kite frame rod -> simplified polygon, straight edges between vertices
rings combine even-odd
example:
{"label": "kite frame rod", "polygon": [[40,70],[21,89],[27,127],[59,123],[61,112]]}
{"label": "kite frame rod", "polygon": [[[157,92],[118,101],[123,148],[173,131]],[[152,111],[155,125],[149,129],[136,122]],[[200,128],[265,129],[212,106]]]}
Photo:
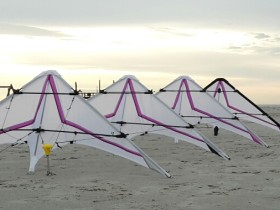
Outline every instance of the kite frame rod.
{"label": "kite frame rod", "polygon": [[160,89],[159,92],[205,92],[201,90],[170,90]]}
{"label": "kite frame rod", "polygon": [[[115,121],[111,122],[112,123],[124,125],[126,124],[139,125],[149,125],[154,127],[155,126],[164,126],[159,124],[145,123],[136,123],[132,122],[118,121],[113,122]],[[191,125],[187,126],[183,126],[169,125],[164,125],[167,126],[171,127],[184,128],[190,129],[195,128]]]}
{"label": "kite frame rod", "polygon": [[98,93],[103,94],[153,94],[153,92],[154,91],[150,90],[144,92],[140,92],[136,91],[127,92],[123,91],[125,92],[118,91],[114,92],[115,91],[110,91],[108,92],[104,90],[100,90],[100,92]]}
{"label": "kite frame rod", "polygon": [[[206,92],[204,89],[200,90],[170,90],[160,89],[159,92]],[[236,92],[236,90],[232,91],[222,91],[222,90],[219,92]],[[209,92],[217,92],[215,91],[206,91]]]}
{"label": "kite frame rod", "polygon": [[26,129],[22,128],[13,130],[14,129],[9,130],[9,128],[5,128],[7,129],[0,129],[0,131],[3,131],[5,133],[12,131],[33,131],[38,133],[45,132],[63,133],[75,134],[75,135],[79,134],[90,135],[102,136],[111,137],[124,138],[127,136],[123,133],[121,133],[117,135],[109,134],[90,133],[88,133],[77,131],[63,131],[59,130],[45,129],[40,128],[30,129]]}
{"label": "kite frame rod", "polygon": [[[187,115],[189,116],[183,115],[179,115],[182,117],[187,117],[185,118],[189,117],[200,118],[202,119],[203,118],[212,118],[214,117],[202,116],[193,116]],[[235,117],[217,117],[220,119],[226,119],[237,120],[237,118]]]}
{"label": "kite frame rod", "polygon": [[257,114],[251,113],[246,114],[242,113],[238,113],[236,112],[231,114],[236,115],[243,115],[248,116],[248,114],[255,116],[255,115],[266,116],[269,114],[263,113],[255,113]]}
{"label": "kite frame rod", "polygon": [[73,91],[75,92],[65,93],[58,93],[48,92],[50,93],[46,92],[45,93],[41,92],[21,92],[20,90],[16,90],[15,89],[14,94],[23,94],[38,95],[36,94],[41,95],[79,95],[79,92]]}

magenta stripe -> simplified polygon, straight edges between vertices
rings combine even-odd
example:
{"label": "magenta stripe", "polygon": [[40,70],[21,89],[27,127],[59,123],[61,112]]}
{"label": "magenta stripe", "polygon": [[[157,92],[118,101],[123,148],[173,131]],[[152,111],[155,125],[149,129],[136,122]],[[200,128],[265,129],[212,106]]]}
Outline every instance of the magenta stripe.
{"label": "magenta stripe", "polygon": [[59,97],[57,93],[58,93],[54,80],[52,75],[49,75],[48,78],[49,81],[53,92],[54,93],[54,97],[57,108],[61,122],[65,124],[66,121],[65,120],[64,114],[61,103],[60,104],[60,100]]}
{"label": "magenta stripe", "polygon": [[[9,131],[17,130],[24,127],[28,126],[34,123],[36,118],[42,102],[44,96],[45,95],[41,94],[38,104],[38,105],[36,109],[35,114],[33,118],[33,119],[30,120],[25,122],[14,125],[4,129],[4,130]],[[45,93],[46,89],[47,83],[48,80],[47,79],[44,83],[42,90],[42,93]],[[6,132],[0,131],[0,135],[4,133]]]}
{"label": "magenta stripe", "polygon": [[21,123],[8,127],[4,129],[3,130],[5,131],[0,131],[0,135],[4,133],[11,132],[9,131],[17,130],[23,127],[25,127],[31,125],[34,121],[33,119],[22,123]]}
{"label": "magenta stripe", "polygon": [[[222,118],[215,116],[209,113],[199,109],[196,107],[195,107],[193,99],[191,93],[188,83],[189,82],[185,79],[182,79],[178,92],[176,96],[174,104],[172,108],[173,108],[174,110],[177,105],[179,100],[179,96],[183,93],[182,89],[183,85],[184,84],[186,91],[187,97],[191,107],[191,109],[195,111],[205,115],[214,119],[230,126],[234,127],[234,128],[249,134],[252,137],[253,141],[257,142],[258,144],[262,144],[261,143],[255,135],[249,131],[235,125],[222,119]],[[218,90],[218,88],[215,89]],[[227,98],[226,99],[227,101]]]}
{"label": "magenta stripe", "polygon": [[142,157],[142,155],[141,154],[127,148],[114,142],[107,140],[104,138],[99,136],[87,129],[77,124],[67,120],[66,119],[64,124],[71,126],[80,130],[87,134],[92,136],[102,141],[103,142],[104,142],[119,148],[127,152],[135,155],[138,156]]}
{"label": "magenta stripe", "polygon": [[273,126],[274,126],[278,127],[276,125],[270,122],[260,118],[256,116],[246,112],[243,110],[237,108],[231,105],[229,102],[226,90],[222,81],[219,81],[219,84],[216,86],[220,85],[223,90],[223,94],[226,100],[227,106],[232,109],[241,113],[249,116],[256,119],[269,124]]}
{"label": "magenta stripe", "polygon": [[[179,90],[176,95],[176,97],[172,107],[170,107],[174,110],[175,109],[177,105],[181,94]],[[181,90],[183,83],[181,82],[179,89],[180,90]]]}
{"label": "magenta stripe", "polygon": [[65,119],[63,111],[58,94],[55,93],[58,93],[53,77],[50,75],[49,81],[52,88],[54,94],[55,100],[59,114],[61,121],[61,122],[65,124],[73,127],[78,129],[82,131],[86,134],[90,135],[100,140],[105,143],[115,146],[125,151],[135,155],[138,156],[142,157],[142,155],[121,145],[111,141],[107,140],[104,138],[97,135],[83,127],[73,122],[69,121]]}
{"label": "magenta stripe", "polygon": [[167,125],[152,118],[147,116],[146,115],[142,113],[140,105],[138,101],[132,81],[130,78],[128,78],[125,84],[118,102],[116,107],[113,113],[105,115],[108,118],[115,116],[117,112],[120,107],[119,106],[127,88],[128,88],[128,84],[131,91],[131,93],[138,116],[144,119],[154,123],[157,125],[164,127],[175,132],[189,137],[195,140],[202,142],[204,142],[204,140],[194,136],[187,133],[174,128],[174,127]]}
{"label": "magenta stripe", "polygon": [[[215,97],[217,93],[219,88],[221,87],[226,103],[228,107],[245,114],[250,115],[250,114],[243,112],[243,111],[236,108],[230,105],[229,100],[227,94],[227,93],[223,84],[220,80],[217,85],[215,90],[214,97]],[[248,131],[244,131],[246,132],[252,137],[253,141],[255,141],[257,143],[262,145],[262,144],[258,137],[255,135],[249,130]]]}
{"label": "magenta stripe", "polygon": [[121,102],[124,96],[126,88],[127,88],[128,83],[126,82],[124,87],[122,91],[122,93],[119,99],[116,107],[115,108],[114,112],[110,114],[105,115],[106,118],[110,118],[116,115],[117,112],[120,107]]}
{"label": "magenta stripe", "polygon": [[[134,155],[142,157],[142,155],[121,145],[114,142],[108,140],[98,135],[75,123],[66,120],[64,114],[62,106],[59,98],[57,89],[52,75],[48,75],[48,76],[44,84],[36,111],[33,119],[28,121],[11,126],[3,130],[11,131],[13,130],[17,130],[23,127],[29,126],[29,125],[33,124],[36,118],[41,105],[44,97],[45,97],[45,94],[48,81],[52,89],[55,101],[60,118],[60,119],[62,123],[73,127],[78,129],[82,131],[86,134],[90,135],[102,141],[103,142],[119,148],[125,151]],[[2,131],[0,131],[0,135],[4,133],[6,133]]]}
{"label": "magenta stripe", "polygon": [[[37,115],[42,103],[44,96],[45,95],[41,94],[37,108],[35,112],[35,114],[33,118],[33,123],[35,120]],[[41,92],[43,93],[47,92],[46,91],[48,80],[46,79],[45,81]]]}

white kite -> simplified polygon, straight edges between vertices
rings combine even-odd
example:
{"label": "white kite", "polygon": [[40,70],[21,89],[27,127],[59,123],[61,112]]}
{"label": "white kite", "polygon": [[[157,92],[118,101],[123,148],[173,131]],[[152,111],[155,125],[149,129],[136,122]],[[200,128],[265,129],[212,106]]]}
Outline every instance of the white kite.
{"label": "white kite", "polygon": [[139,148],[132,142],[126,138],[124,134],[120,132],[106,119],[91,106],[88,102],[78,95],[79,93],[71,88],[56,71],[47,71],[40,74],[27,84],[2,101],[0,103],[0,144],[10,144],[10,146],[14,146],[18,144],[27,143],[30,151],[30,166],[29,171],[34,171],[36,163],[44,154],[43,145],[51,145],[54,149],[69,144],[75,143],[94,147],[114,154],[130,160],[148,168],[152,169],[165,176],[170,177],[170,175],[151,159]]}
{"label": "white kite", "polygon": [[100,91],[100,93],[89,99],[89,103],[107,118],[111,122],[112,122],[119,131],[126,134],[130,138],[139,135],[144,135],[150,133],[160,134],[172,137],[178,140],[186,141],[201,147],[209,151],[211,151],[221,156],[226,159],[230,159],[227,155],[213,143],[197,131],[192,126],[179,116],[165,104],[155,96],[151,90],[149,90],[134,77],[129,75],[123,77],[104,90]]}
{"label": "white kite", "polygon": [[196,82],[189,77],[185,76],[181,76],[160,90],[156,95],[160,99],[165,103],[177,113],[193,125],[202,124],[211,124],[214,128],[215,134],[216,136],[219,128],[223,128],[241,135],[259,144],[267,146],[258,136],[251,131],[234,116],[227,109],[214,99],[211,95],[204,91],[202,89]]}
{"label": "white kite", "polygon": [[217,78],[203,89],[210,94],[218,101],[223,105],[228,108],[231,113],[239,119],[244,120],[250,121],[261,125],[266,126],[280,132],[280,124],[263,110],[243,94],[238,90],[224,78]]}

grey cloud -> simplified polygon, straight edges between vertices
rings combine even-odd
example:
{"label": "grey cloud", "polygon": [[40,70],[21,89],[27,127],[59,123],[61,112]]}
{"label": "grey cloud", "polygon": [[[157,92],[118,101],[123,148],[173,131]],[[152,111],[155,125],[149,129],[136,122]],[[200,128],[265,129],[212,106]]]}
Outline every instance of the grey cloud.
{"label": "grey cloud", "polygon": [[276,56],[280,56],[280,47],[275,46],[273,47],[266,47],[260,46],[254,45],[256,46],[231,46],[227,48],[229,50],[236,53],[243,53],[258,54],[267,55]]}
{"label": "grey cloud", "polygon": [[256,47],[252,47],[253,50],[258,53],[262,53],[269,54],[275,56],[280,56],[280,47],[262,47],[254,46]]}
{"label": "grey cloud", "polygon": [[265,39],[270,38],[270,36],[264,33],[255,33],[254,36],[255,34],[254,38],[259,39]]}
{"label": "grey cloud", "polygon": [[279,40],[280,42],[280,37],[274,34],[256,33],[251,33],[251,35],[253,34],[255,39],[258,39],[262,41],[255,40],[255,42],[249,43],[242,45],[238,46],[232,45],[227,48],[227,50],[234,52],[243,53],[241,52],[248,53],[254,53],[266,55],[279,56],[280,54],[280,47]]}
{"label": "grey cloud", "polygon": [[53,37],[66,38],[70,38],[70,36],[66,34],[62,33],[58,31],[54,31],[36,27],[22,25],[6,24],[0,24],[0,34],[15,35],[33,36],[44,36]]}
{"label": "grey cloud", "polygon": [[272,40],[272,42],[280,42],[280,37],[274,37]]}
{"label": "grey cloud", "polygon": [[229,47],[228,48],[228,49],[233,50],[238,50],[243,48],[239,46],[231,46]]}

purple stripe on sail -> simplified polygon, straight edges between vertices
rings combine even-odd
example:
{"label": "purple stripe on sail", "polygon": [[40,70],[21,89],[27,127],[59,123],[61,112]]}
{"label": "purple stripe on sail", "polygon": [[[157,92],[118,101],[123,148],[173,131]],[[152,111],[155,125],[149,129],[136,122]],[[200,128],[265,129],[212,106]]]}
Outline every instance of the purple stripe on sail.
{"label": "purple stripe on sail", "polygon": [[121,95],[118,102],[116,107],[113,113],[109,114],[106,115],[107,118],[115,116],[119,108],[119,106],[127,88],[129,84],[129,86],[134,103],[137,113],[138,116],[144,119],[154,123],[157,125],[164,127],[175,132],[189,137],[195,140],[202,142],[204,142],[204,140],[192,135],[174,128],[173,126],[167,125],[152,118],[147,116],[146,115],[142,113],[140,105],[137,98],[133,84],[130,78],[127,80],[121,93]]}
{"label": "purple stripe on sail", "polygon": [[[218,85],[217,86],[216,90],[220,88],[218,88],[220,85],[223,91],[223,94],[225,98],[227,106],[230,108],[243,114],[256,119],[260,121],[264,122],[273,126],[278,127],[273,123],[272,123],[264,119],[258,117],[243,110],[237,108],[231,105],[229,102],[228,96],[226,90],[222,81],[219,81]],[[215,94],[217,93],[216,91]]]}
{"label": "purple stripe on sail", "polygon": [[181,82],[180,87],[177,94],[174,104],[172,108],[173,108],[174,110],[178,103],[179,97],[182,93],[182,88],[184,84],[187,92],[188,93],[186,93],[192,110],[196,111],[207,116],[217,120],[234,127],[235,128],[240,130],[246,132],[245,130],[226,121],[209,113],[199,109],[195,107],[191,93],[189,90],[190,90],[188,83],[185,78]]}
{"label": "purple stripe on sail", "polygon": [[34,121],[33,119],[31,120],[17,124],[3,129],[3,132],[1,129],[0,134],[0,135],[4,133],[6,133],[12,131],[17,130],[24,127],[31,125]]}
{"label": "purple stripe on sail", "polygon": [[112,142],[104,138],[97,135],[83,127],[75,123],[66,120],[64,114],[62,106],[59,98],[57,89],[52,75],[48,75],[47,79],[46,80],[42,89],[41,95],[33,119],[32,119],[28,121],[11,126],[7,128],[3,129],[5,131],[0,131],[0,135],[6,132],[7,132],[20,129],[20,128],[28,126],[34,123],[37,116],[44,97],[45,97],[46,89],[48,81],[52,89],[55,101],[60,118],[61,122],[64,124],[71,126],[80,130],[102,141],[103,142],[119,148],[125,151],[134,155],[142,157],[142,155],[141,154],[127,148],[114,142]]}
{"label": "purple stripe on sail", "polygon": [[105,143],[112,145],[121,149],[129,153],[142,157],[142,155],[121,145],[111,141],[105,139],[85,128],[73,122],[69,121],[65,119],[61,103],[59,97],[57,93],[58,93],[53,77],[50,74],[49,78],[50,84],[53,91],[56,104],[59,114],[61,121],[61,122],[65,124],[73,127],[78,129],[82,131],[86,134],[90,135],[100,140]]}
{"label": "purple stripe on sail", "polygon": [[220,81],[219,81],[217,86],[216,87],[213,97],[215,98],[219,90],[219,87]]}
{"label": "purple stripe on sail", "polygon": [[50,85],[54,94],[54,98],[56,103],[57,108],[61,122],[65,124],[66,121],[65,120],[64,114],[61,103],[60,104],[60,100],[59,97],[57,93],[58,93],[53,77],[50,75],[49,74],[48,79],[50,83]]}
{"label": "purple stripe on sail", "polygon": [[[191,108],[194,110],[203,114],[219,121],[235,128],[244,132],[247,132],[248,134],[248,131],[242,128],[228,122],[219,117],[213,115],[209,113],[199,109],[196,107],[195,106],[192,98],[191,93],[190,91],[187,91],[187,95],[190,102]],[[185,79],[181,82],[183,82],[187,90],[190,90],[188,83]]]}
{"label": "purple stripe on sail", "polygon": [[[42,103],[43,99],[45,96],[44,94],[41,94],[37,108],[35,112],[35,114],[33,120],[34,122],[36,118]],[[46,91],[47,86],[48,82],[48,79],[46,79],[46,81],[44,83],[41,93],[45,93]]]}
{"label": "purple stripe on sail", "polygon": [[106,139],[99,136],[87,129],[77,124],[67,120],[66,119],[64,124],[65,124],[69,126],[71,126],[78,129],[82,131],[86,134],[90,135],[102,141],[103,142],[104,142],[119,148],[127,152],[135,155],[138,156],[142,157],[142,155],[141,154],[127,148],[114,142],[107,140]]}
{"label": "purple stripe on sail", "polygon": [[106,118],[110,118],[116,115],[116,114],[120,107],[121,102],[124,96],[125,91],[127,87],[128,84],[127,81],[122,91],[122,93],[119,99],[116,107],[115,108],[114,112],[110,114],[105,115]]}
{"label": "purple stripe on sail", "polygon": [[[38,104],[38,105],[35,112],[33,119],[17,124],[4,129],[6,131],[4,132],[5,131],[0,131],[0,135],[6,132],[11,131],[17,130],[24,127],[28,126],[34,123],[36,118],[41,105],[42,101],[44,97],[44,96],[45,95],[41,94]],[[42,93],[45,93],[46,89],[47,83],[48,80],[46,80],[44,84],[42,89]]]}
{"label": "purple stripe on sail", "polygon": [[[226,103],[228,107],[233,109],[237,111],[239,111],[245,114],[245,112],[243,112],[243,111],[236,108],[230,105],[228,98],[227,93],[223,84],[220,80],[217,86],[215,91],[216,91],[219,89],[219,85],[222,89],[222,91],[225,98]],[[263,144],[255,134],[254,134],[249,130],[247,131],[246,132],[252,137],[253,141],[254,141],[259,144],[263,145]],[[247,113],[247,115],[251,115],[249,114]],[[218,92],[214,92],[216,93]]]}
{"label": "purple stripe on sail", "polygon": [[[177,105],[181,94],[179,90],[176,95],[176,97],[173,104],[172,109],[174,110],[175,109]],[[183,83],[181,82],[179,89],[180,90],[181,90]]]}
{"label": "purple stripe on sail", "polygon": [[[191,107],[191,109],[195,111],[205,115],[223,123],[241,131],[249,134],[256,143],[261,144],[262,144],[255,135],[248,130],[245,129],[235,125],[227,121],[226,121],[219,117],[213,115],[209,113],[197,108],[194,104],[194,102],[191,93],[188,83],[189,82],[185,79],[184,78],[181,82],[180,87],[176,96],[174,104],[172,108],[173,108],[174,110],[177,105],[179,100],[179,96],[181,95],[183,91],[182,92],[183,85],[185,86],[187,97]],[[216,91],[218,89],[217,87]]]}

